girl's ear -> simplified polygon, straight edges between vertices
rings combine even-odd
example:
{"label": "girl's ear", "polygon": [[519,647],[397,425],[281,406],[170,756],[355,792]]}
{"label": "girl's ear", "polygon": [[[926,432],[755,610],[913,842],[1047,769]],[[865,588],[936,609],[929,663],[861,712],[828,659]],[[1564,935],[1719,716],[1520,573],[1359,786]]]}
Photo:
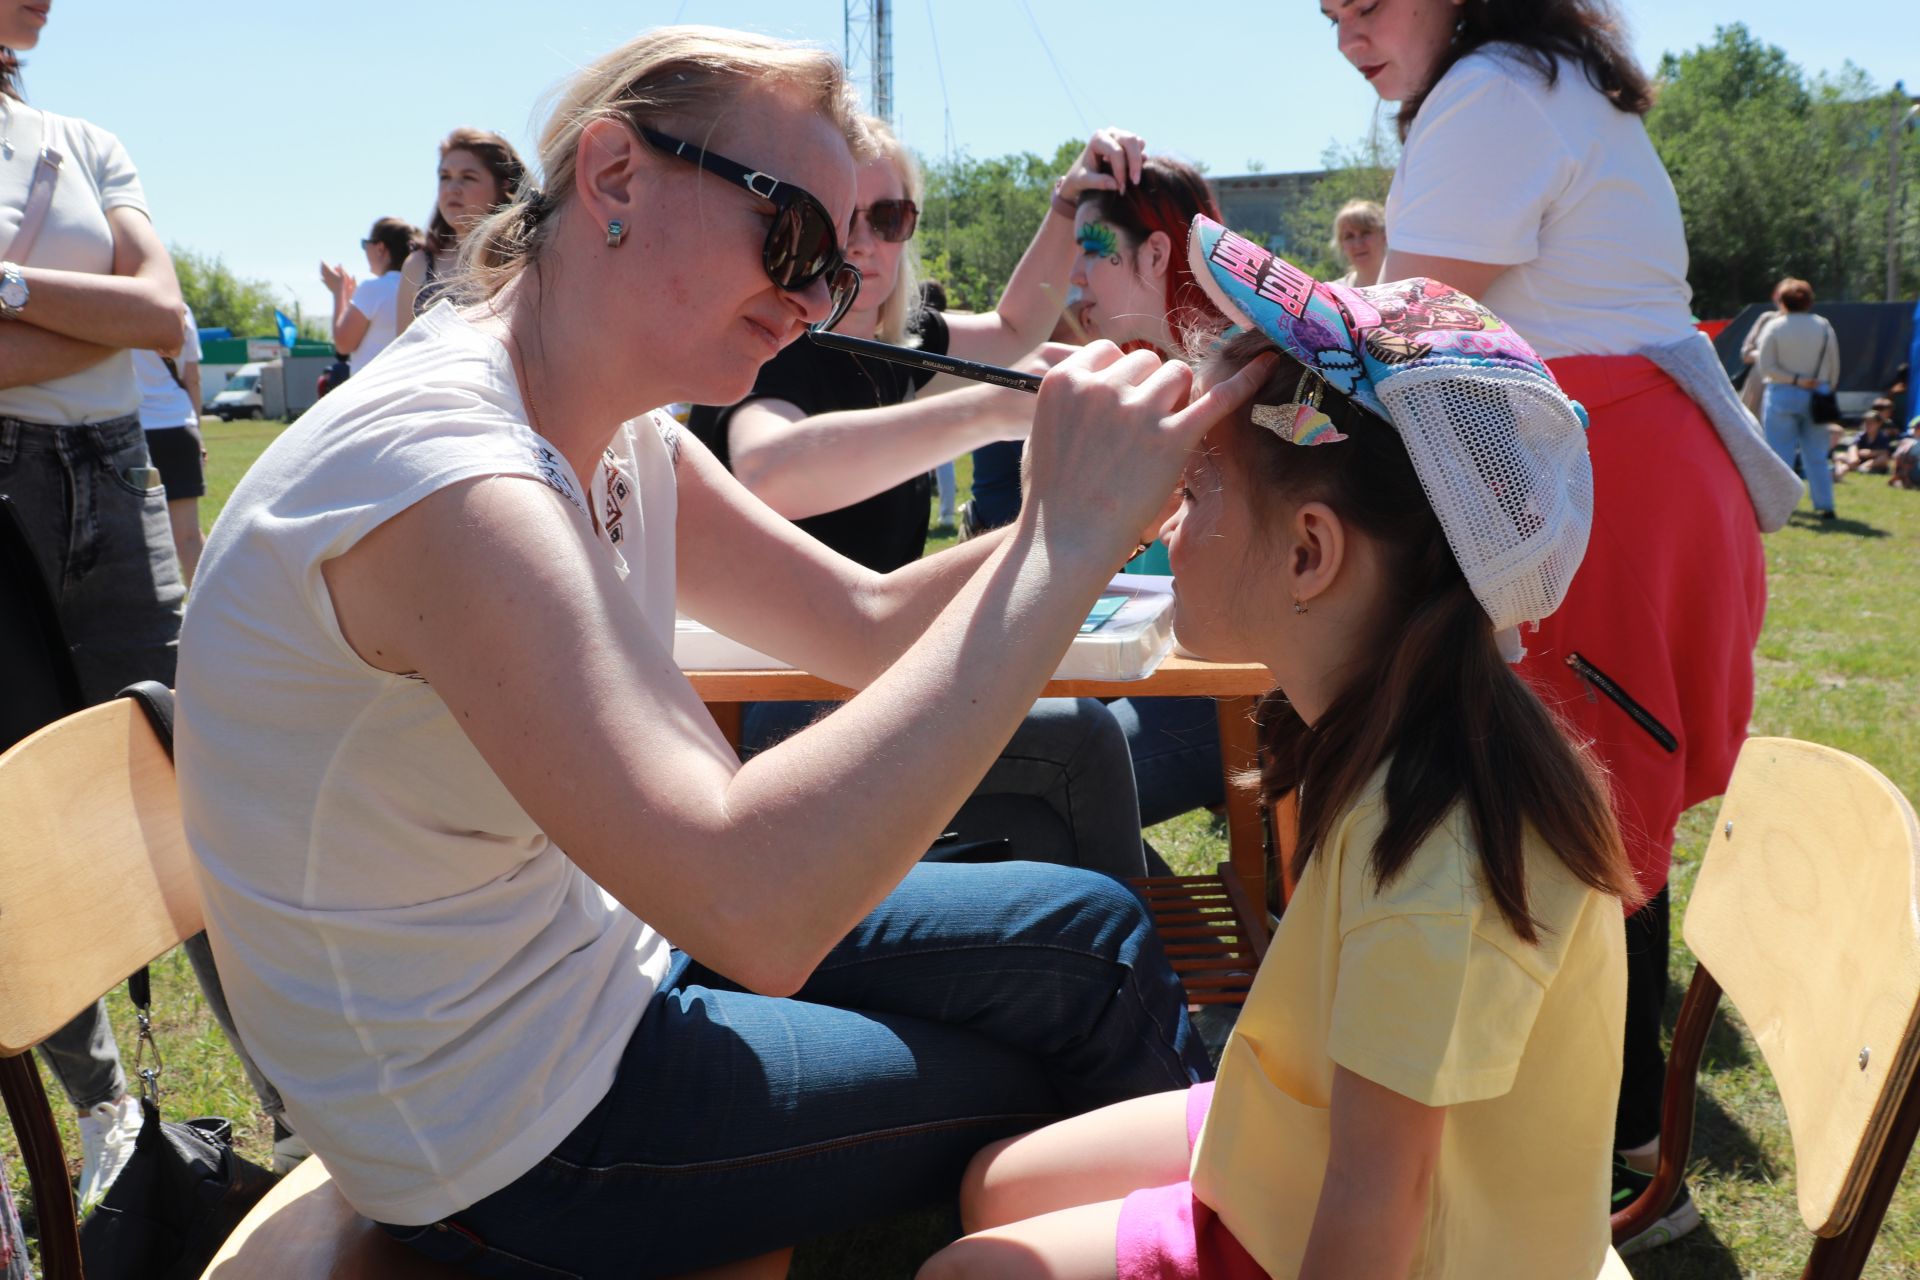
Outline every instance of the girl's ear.
{"label": "girl's ear", "polygon": [[1139,248],[1136,258],[1138,273],[1154,282],[1164,282],[1171,267],[1173,250],[1172,241],[1164,231],[1153,231]]}
{"label": "girl's ear", "polygon": [[1296,509],[1290,521],[1293,543],[1284,570],[1289,593],[1295,601],[1303,604],[1326,592],[1337,579],[1344,565],[1348,548],[1345,526],[1333,509],[1323,502],[1308,502]]}

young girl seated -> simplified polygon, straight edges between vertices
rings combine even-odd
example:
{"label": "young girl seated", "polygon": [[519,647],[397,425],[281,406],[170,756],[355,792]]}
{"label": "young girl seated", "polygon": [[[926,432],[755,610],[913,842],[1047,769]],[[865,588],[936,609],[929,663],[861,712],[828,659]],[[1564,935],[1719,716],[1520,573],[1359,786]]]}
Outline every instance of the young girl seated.
{"label": "young girl seated", "polygon": [[1167,526],[1182,644],[1211,658],[1265,662],[1279,683],[1264,709],[1264,794],[1301,793],[1296,889],[1212,1085],[1130,1101],[988,1147],[973,1160],[962,1193],[968,1236],[931,1260],[922,1277],[1534,1277],[1589,1280],[1613,1266],[1606,1213],[1625,1000],[1621,900],[1634,891],[1600,775],[1511,668],[1523,625],[1553,611],[1586,550],[1593,499],[1583,417],[1524,341],[1481,305],[1443,284],[1417,279],[1362,290],[1321,283],[1202,217],[1189,239],[1196,277],[1243,331],[1216,342],[1202,377],[1215,382],[1277,347],[1284,357],[1253,404],[1214,428],[1186,471],[1180,512]]}

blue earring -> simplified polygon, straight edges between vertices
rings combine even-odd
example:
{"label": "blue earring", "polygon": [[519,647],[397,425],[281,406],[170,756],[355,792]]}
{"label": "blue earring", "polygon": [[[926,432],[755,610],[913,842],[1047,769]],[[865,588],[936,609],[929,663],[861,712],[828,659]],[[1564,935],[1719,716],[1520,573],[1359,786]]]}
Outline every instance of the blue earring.
{"label": "blue earring", "polygon": [[627,228],[621,220],[610,220],[607,225],[607,246],[615,248],[619,247],[627,234]]}

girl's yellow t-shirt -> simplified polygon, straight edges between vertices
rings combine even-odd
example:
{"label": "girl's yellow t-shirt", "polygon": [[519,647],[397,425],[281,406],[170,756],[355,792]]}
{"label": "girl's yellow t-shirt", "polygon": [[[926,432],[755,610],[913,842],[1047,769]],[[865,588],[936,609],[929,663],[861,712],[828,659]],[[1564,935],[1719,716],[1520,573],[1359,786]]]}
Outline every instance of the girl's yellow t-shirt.
{"label": "girl's yellow t-shirt", "polygon": [[1528,901],[1541,930],[1537,947],[1518,939],[1482,891],[1471,821],[1459,805],[1437,826],[1396,879],[1376,890],[1369,860],[1385,820],[1383,767],[1302,876],[1225,1051],[1210,1110],[1192,1158],[1192,1186],[1263,1266],[1277,1278],[1298,1274],[1328,1157],[1330,1097],[1336,1064],[1425,1105],[1448,1107],[1441,1151],[1411,1276],[1422,1278],[1592,1280],[1608,1267],[1612,1142],[1624,1036],[1625,964],[1621,903],[1576,881],[1536,836],[1525,847]]}

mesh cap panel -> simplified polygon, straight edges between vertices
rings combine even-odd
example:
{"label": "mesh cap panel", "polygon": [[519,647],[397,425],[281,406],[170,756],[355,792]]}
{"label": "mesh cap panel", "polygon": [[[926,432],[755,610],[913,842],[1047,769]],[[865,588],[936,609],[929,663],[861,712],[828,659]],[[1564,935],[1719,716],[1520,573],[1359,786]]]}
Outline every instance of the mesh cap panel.
{"label": "mesh cap panel", "polygon": [[1593,510],[1593,481],[1582,424],[1559,389],[1529,371],[1437,364],[1408,367],[1377,384],[1377,393],[1406,444],[1421,483],[1469,585],[1498,631],[1545,617],[1558,608],[1586,551]]}

